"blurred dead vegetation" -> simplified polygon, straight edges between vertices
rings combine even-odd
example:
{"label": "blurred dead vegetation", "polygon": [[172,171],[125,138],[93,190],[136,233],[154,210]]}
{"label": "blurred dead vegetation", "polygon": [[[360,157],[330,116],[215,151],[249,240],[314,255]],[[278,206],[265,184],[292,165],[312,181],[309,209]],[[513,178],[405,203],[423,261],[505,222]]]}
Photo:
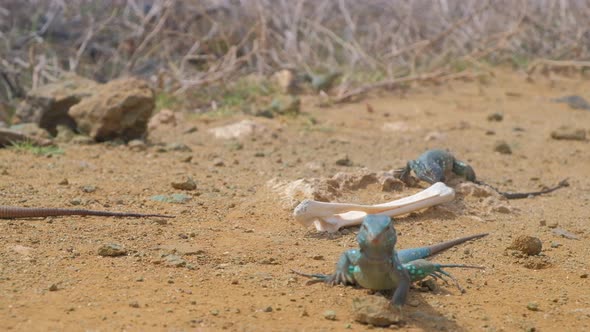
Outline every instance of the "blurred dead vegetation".
{"label": "blurred dead vegetation", "polygon": [[[3,0],[0,4],[0,103],[11,109],[29,90],[60,79],[65,73],[72,72],[103,83],[129,74],[149,80],[157,92],[158,107],[173,106],[206,110],[218,107],[214,99],[218,96],[227,103],[239,103],[244,98],[272,93],[272,87],[265,87],[258,78],[267,78],[284,68],[292,72],[294,80],[319,82],[316,91],[330,89],[313,75],[339,74],[330,94],[335,102],[347,101],[374,89],[402,86],[416,82],[437,82],[459,78],[472,78],[489,72],[492,65],[501,63],[532,72],[539,68],[554,68],[584,70],[589,67],[590,43],[590,2],[583,0],[220,0],[200,1],[179,0]],[[226,97],[230,88],[236,86],[239,92]]]}

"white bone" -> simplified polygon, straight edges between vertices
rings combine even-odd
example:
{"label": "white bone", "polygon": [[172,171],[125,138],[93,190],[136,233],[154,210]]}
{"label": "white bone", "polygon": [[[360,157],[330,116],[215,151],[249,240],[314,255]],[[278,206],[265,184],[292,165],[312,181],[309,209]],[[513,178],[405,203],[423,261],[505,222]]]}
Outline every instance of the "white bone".
{"label": "white bone", "polygon": [[318,231],[336,232],[342,227],[357,225],[361,224],[364,217],[368,214],[375,214],[391,216],[397,216],[415,211],[453,200],[455,195],[455,191],[441,182],[437,182],[428,188],[411,196],[381,204],[373,205],[365,205],[341,203],[334,203],[322,202],[311,200],[303,200],[294,210],[294,214],[295,220],[307,227],[314,225]]}

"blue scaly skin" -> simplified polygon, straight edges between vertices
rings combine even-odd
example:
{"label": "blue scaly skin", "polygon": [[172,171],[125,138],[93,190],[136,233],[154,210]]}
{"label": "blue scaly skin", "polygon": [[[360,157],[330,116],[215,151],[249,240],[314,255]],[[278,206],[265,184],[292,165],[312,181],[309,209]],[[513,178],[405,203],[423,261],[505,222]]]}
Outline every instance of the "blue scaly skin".
{"label": "blue scaly skin", "polygon": [[477,180],[475,173],[472,167],[466,163],[455,158],[449,151],[435,149],[426,151],[415,160],[409,161],[405,168],[401,169],[400,178],[404,182],[408,183],[409,176],[412,170],[419,179],[432,184],[439,182],[446,182],[449,175],[454,174],[460,176],[464,176],[467,180],[480,185],[488,186],[501,195],[508,199],[520,199],[549,193],[558,189],[569,185],[566,178],[557,184],[559,185],[539,191],[513,193],[511,192],[503,192],[496,188],[484,182]]}
{"label": "blue scaly skin", "polygon": [[364,219],[357,237],[359,248],[348,250],[342,254],[336,266],[336,270],[332,275],[318,274],[308,274],[292,271],[300,275],[313,278],[317,281],[323,281],[330,285],[342,284],[347,285],[355,285],[374,290],[395,290],[391,302],[400,309],[406,301],[411,282],[419,281],[429,276],[441,279],[445,276],[450,278],[458,285],[455,279],[442,268],[452,267],[481,268],[473,266],[454,264],[448,265],[433,263],[423,259],[427,257],[461,243],[488,235],[480,234],[462,238],[426,247],[399,250],[395,250],[397,235],[390,217],[382,215],[367,215]]}
{"label": "blue scaly skin", "polygon": [[443,150],[439,150],[435,149],[426,151],[415,160],[408,161],[407,166],[401,171],[400,179],[406,182],[412,170],[419,179],[427,182],[431,184],[438,182],[445,182],[448,176],[452,173],[460,176],[464,176],[466,180],[474,182],[476,181],[476,176],[472,167],[466,163],[456,159],[450,152]]}

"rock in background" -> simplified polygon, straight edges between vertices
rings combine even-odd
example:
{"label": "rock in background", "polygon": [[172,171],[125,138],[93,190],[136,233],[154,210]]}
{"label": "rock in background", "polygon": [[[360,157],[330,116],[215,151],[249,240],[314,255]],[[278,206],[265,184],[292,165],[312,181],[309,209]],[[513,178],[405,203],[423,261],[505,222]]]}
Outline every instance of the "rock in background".
{"label": "rock in background", "polygon": [[96,93],[70,108],[68,114],[76,121],[79,131],[99,141],[105,141],[120,138],[126,141],[142,137],[146,131],[147,125],[155,106],[154,92],[146,82],[131,78],[125,78],[112,81],[98,88]]}
{"label": "rock in background", "polygon": [[91,80],[71,74],[66,76],[60,81],[42,86],[36,89],[29,91],[25,99],[19,106],[14,116],[13,123],[34,123],[46,130],[54,136],[57,134],[56,125],[65,125],[73,129],[76,129],[76,122],[67,114],[70,107],[77,104],[84,98],[91,96],[97,88],[99,84]]}
{"label": "rock in background", "polygon": [[145,81],[132,78],[126,78],[115,80],[105,84],[101,84],[85,78],[71,74],[66,76],[58,82],[45,85],[36,89],[29,91],[26,97],[17,110],[13,122],[21,124],[26,123],[34,123],[54,136],[57,136],[57,126],[64,125],[75,131],[89,136],[96,141],[105,141],[115,139],[122,139],[126,141],[144,136],[148,121],[155,107],[155,96],[153,91]]}

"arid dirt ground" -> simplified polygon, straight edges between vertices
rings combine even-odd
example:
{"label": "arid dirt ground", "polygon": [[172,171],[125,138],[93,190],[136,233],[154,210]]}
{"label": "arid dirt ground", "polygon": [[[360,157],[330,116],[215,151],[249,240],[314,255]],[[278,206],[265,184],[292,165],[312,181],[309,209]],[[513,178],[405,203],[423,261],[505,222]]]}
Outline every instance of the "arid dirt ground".
{"label": "arid dirt ground", "polygon": [[[342,250],[354,247],[357,228],[332,235],[318,233],[293,222],[292,213],[266,184],[272,178],[289,181],[301,178],[330,177],[339,172],[352,172],[363,167],[376,172],[400,167],[429,148],[447,148],[473,166],[479,178],[502,189],[516,191],[533,190],[568,177],[571,186],[541,197],[509,201],[510,213],[489,212],[479,199],[467,196],[465,205],[452,203],[396,219],[400,248],[424,245],[480,232],[490,232],[488,237],[459,246],[433,258],[436,262],[484,265],[485,271],[454,269],[450,271],[466,289],[465,294],[439,281],[437,291],[412,290],[400,330],[499,331],[578,331],[590,329],[589,233],[590,161],[588,141],[552,140],[550,132],[564,125],[590,130],[590,112],[551,102],[551,98],[574,94],[588,97],[588,81],[566,78],[541,78],[529,83],[520,73],[500,71],[488,82],[450,82],[445,85],[413,88],[404,94],[384,93],[358,103],[319,108],[304,100],[302,111],[314,117],[318,123],[311,123],[308,116],[268,119],[252,118],[269,129],[233,142],[214,138],[207,130],[243,119],[245,115],[222,118],[185,117],[196,133],[170,132],[166,141],[187,144],[193,151],[160,151],[157,145],[137,152],[124,145],[62,145],[65,154],[48,157],[6,149],[0,150],[0,205],[60,207],[74,207],[73,201],[88,209],[174,214],[176,219],[143,218],[67,217],[23,220],[0,220],[0,330],[34,331],[39,330],[175,330],[302,331],[363,330],[369,327],[353,321],[352,298],[370,296],[366,290],[321,284],[305,285],[306,279],[292,274],[291,269],[312,272],[331,272]],[[419,191],[418,187],[395,192],[384,192],[376,185],[345,193],[337,200],[364,203],[382,202]],[[542,239],[542,258],[516,257],[506,249],[517,235],[530,235]],[[110,243],[120,244],[130,252],[123,257],[100,257],[97,248]],[[152,195],[184,193],[193,197],[184,204],[155,202]],[[197,190],[185,192],[171,188],[171,181],[189,175],[197,182]],[[188,267],[168,267],[162,256],[173,251],[188,263]],[[512,154],[494,153],[494,144],[502,139],[512,147]],[[554,229],[564,229],[580,238],[570,239],[554,234]],[[338,166],[335,161],[346,153],[354,165]],[[504,113],[502,122],[487,121],[489,113]],[[530,258],[542,260],[541,269],[527,268]],[[324,318],[327,309],[336,312],[335,321]],[[83,186],[96,186],[95,192],[83,192]]]}

